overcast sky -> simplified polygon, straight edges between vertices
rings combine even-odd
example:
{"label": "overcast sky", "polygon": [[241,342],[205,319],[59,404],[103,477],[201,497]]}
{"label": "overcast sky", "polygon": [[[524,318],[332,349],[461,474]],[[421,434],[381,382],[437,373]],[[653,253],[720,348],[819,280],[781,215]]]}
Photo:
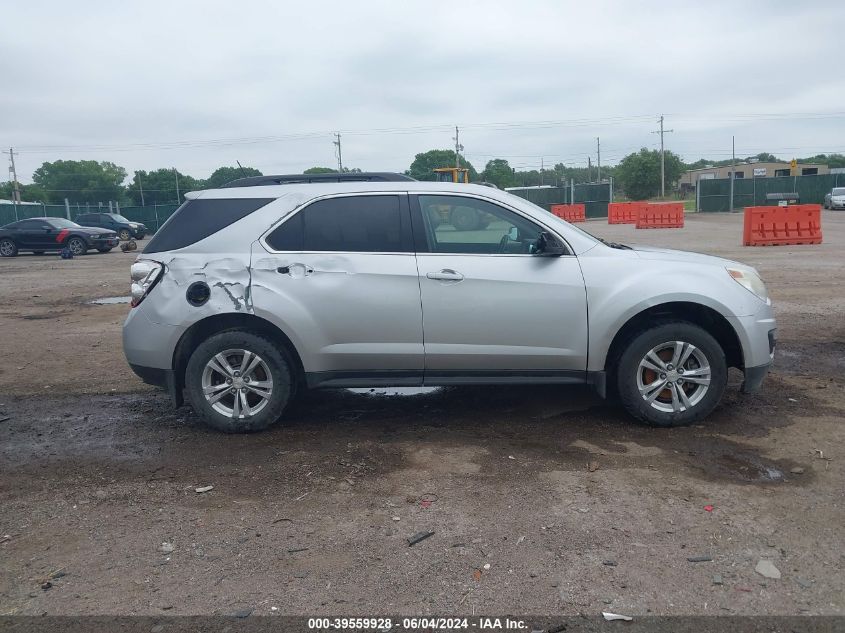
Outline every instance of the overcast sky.
{"label": "overcast sky", "polygon": [[168,166],[202,179],[218,166],[240,162],[268,173],[296,173],[310,166],[336,166],[332,132],[341,131],[344,165],[369,170],[405,170],[417,152],[453,146],[454,125],[459,124],[467,158],[480,170],[491,157],[505,157],[518,168],[538,168],[541,161],[583,166],[601,136],[603,164],[611,164],[640,147],[657,147],[657,115],[666,114],[666,146],[689,160],[730,158],[731,135],[735,133],[738,156],[767,151],[786,157],[845,151],[844,3],[759,0],[755,2],[512,2],[266,2],[232,1],[5,2],[0,17],[0,146],[18,149],[18,176],[25,183],[41,162],[59,159],[111,160],[131,171]]}

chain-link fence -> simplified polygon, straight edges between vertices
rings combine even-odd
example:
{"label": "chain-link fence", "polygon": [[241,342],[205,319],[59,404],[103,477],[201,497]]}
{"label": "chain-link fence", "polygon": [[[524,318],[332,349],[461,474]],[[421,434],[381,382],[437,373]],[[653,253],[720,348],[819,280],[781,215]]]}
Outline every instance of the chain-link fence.
{"label": "chain-link fence", "polygon": [[18,204],[0,204],[0,226],[19,220],[37,217],[59,217],[74,220],[80,215],[86,213],[105,213],[112,212],[120,214],[129,220],[145,224],[151,233],[156,232],[178,207],[176,203],[147,206],[114,207],[110,212],[108,207],[104,207],[76,204],[64,205]]}
{"label": "chain-link fence", "polygon": [[611,183],[580,183],[573,186],[537,188],[519,188],[508,191],[549,211],[552,204],[559,204],[580,203],[585,205],[585,213],[587,218],[594,218],[607,217],[608,213],[607,208],[611,198]]}
{"label": "chain-link fence", "polygon": [[[759,206],[766,205],[766,193],[797,193],[802,203],[814,203],[823,204],[824,196],[829,193],[833,187],[845,186],[845,173],[824,175],[792,176],[769,178],[734,179],[733,208],[740,209],[749,206]],[[697,186],[697,210],[703,212],[730,212],[731,186],[731,179],[719,179],[699,180]]]}

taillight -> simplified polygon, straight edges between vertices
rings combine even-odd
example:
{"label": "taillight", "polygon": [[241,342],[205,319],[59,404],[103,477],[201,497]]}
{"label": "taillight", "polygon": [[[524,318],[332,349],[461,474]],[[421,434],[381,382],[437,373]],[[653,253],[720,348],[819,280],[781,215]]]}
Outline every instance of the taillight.
{"label": "taillight", "polygon": [[139,305],[162,275],[164,270],[163,264],[150,260],[138,260],[130,267],[131,285],[131,305],[133,308]]}

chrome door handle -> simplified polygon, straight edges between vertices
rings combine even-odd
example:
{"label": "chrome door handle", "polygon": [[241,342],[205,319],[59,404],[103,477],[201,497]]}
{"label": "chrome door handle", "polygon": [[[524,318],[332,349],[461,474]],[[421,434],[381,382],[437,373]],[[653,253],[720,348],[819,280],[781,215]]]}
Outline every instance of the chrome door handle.
{"label": "chrome door handle", "polygon": [[281,266],[276,269],[278,273],[288,275],[295,278],[309,275],[314,273],[314,269],[301,263],[296,263],[284,266]]}
{"label": "chrome door handle", "polygon": [[463,280],[464,276],[460,273],[450,269],[444,269],[438,272],[431,272],[427,273],[426,277],[430,279],[436,280],[459,281]]}

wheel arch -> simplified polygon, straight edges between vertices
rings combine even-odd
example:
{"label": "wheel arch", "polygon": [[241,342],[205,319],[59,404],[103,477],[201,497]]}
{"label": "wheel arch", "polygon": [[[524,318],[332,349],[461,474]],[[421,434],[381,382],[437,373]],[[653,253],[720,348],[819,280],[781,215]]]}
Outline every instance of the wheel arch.
{"label": "wheel arch", "polygon": [[659,320],[673,319],[687,322],[697,325],[714,337],[724,351],[728,367],[744,368],[744,354],[739,336],[726,317],[716,310],[703,304],[685,301],[672,301],[645,308],[629,318],[615,334],[609,347],[604,364],[605,371],[611,373],[631,336],[638,331]]}
{"label": "wheel arch", "polygon": [[302,360],[296,348],[289,337],[277,326],[264,318],[250,314],[225,313],[209,316],[194,323],[182,334],[174,349],[172,361],[172,367],[178,393],[184,387],[187,365],[191,354],[202,341],[215,334],[228,330],[243,330],[262,335],[274,342],[287,352],[295,366],[295,384],[299,386],[304,384],[304,372]]}

